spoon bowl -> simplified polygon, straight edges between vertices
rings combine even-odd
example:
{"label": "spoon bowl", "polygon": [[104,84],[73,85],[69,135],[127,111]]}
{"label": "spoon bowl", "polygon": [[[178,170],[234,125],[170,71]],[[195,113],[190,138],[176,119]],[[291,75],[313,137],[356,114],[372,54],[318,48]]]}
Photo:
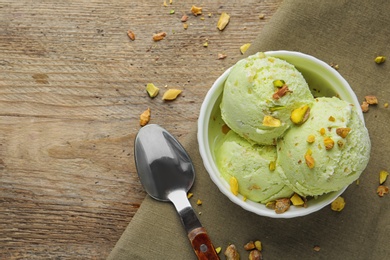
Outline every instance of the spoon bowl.
{"label": "spoon bowl", "polygon": [[178,189],[183,189],[186,193],[192,186],[195,179],[195,172],[190,158],[179,142],[170,134],[162,128],[156,125],[148,125],[141,129],[136,137],[135,146],[135,157],[137,170],[139,178],[147,193],[156,200],[165,201],[170,201],[168,197],[171,192]]}

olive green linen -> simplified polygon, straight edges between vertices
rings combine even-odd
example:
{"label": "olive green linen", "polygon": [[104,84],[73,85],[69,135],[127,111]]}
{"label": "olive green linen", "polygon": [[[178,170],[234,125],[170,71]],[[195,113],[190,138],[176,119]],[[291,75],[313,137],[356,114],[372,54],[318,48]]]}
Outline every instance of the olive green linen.
{"label": "olive green linen", "polygon": [[[390,102],[390,60],[380,65],[375,64],[374,59],[377,55],[390,55],[390,1],[386,0],[377,1],[315,0],[285,0],[279,9],[251,46],[246,55],[259,51],[280,50],[290,50],[304,52],[330,63],[338,64],[341,75],[345,77],[357,95],[359,100],[363,101],[365,95],[374,94],[379,98],[379,105],[370,107],[369,112],[364,115],[372,143],[371,158],[368,167],[361,177],[359,185],[353,183],[343,195],[347,203],[343,212],[332,212],[329,206],[308,216],[291,219],[272,219],[247,212],[229,201],[210,180],[199,154],[195,131],[182,143],[189,153],[194,163],[197,176],[193,190],[194,196],[191,201],[202,223],[206,227],[215,246],[221,246],[224,250],[229,243],[236,244],[243,259],[248,259],[248,253],[241,247],[250,240],[262,240],[264,259],[387,259],[390,255],[390,193],[381,198],[376,194],[379,178],[379,171],[383,169],[390,170],[390,130],[390,108],[385,108],[383,103]],[[108,258],[116,260],[127,259],[196,259],[177,214],[172,204],[158,202],[147,196],[140,208],[118,242]],[[201,199],[204,205],[196,206],[196,199]],[[313,246],[320,246],[320,251],[313,250]],[[221,252],[221,259],[225,258]]]}

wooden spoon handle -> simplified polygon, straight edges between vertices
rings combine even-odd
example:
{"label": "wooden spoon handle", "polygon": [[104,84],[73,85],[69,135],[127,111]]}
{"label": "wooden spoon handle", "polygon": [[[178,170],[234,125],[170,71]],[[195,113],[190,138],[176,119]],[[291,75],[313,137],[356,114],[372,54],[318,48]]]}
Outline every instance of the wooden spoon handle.
{"label": "wooden spoon handle", "polygon": [[196,255],[197,255],[198,259],[203,260],[214,260],[220,259],[214,248],[208,235],[205,228],[203,227],[199,227],[192,230],[188,233],[188,236]]}

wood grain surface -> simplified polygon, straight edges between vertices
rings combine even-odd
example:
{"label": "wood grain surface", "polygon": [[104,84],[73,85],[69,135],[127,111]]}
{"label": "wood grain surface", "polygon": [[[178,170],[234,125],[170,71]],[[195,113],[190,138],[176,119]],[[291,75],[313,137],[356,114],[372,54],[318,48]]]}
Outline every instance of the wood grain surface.
{"label": "wood grain surface", "polygon": [[[122,0],[108,1],[98,0],[62,1],[40,0],[0,0],[0,259],[105,259],[136,212],[145,195],[137,176],[133,156],[133,140],[139,128],[139,115],[150,106],[152,115],[150,123],[160,124],[180,140],[195,129],[201,103],[209,88],[222,72],[241,58],[240,46],[255,39],[283,0],[213,1],[173,1],[164,6],[164,0]],[[182,94],[172,102],[163,101],[161,93],[170,87],[183,90]],[[231,14],[230,24],[221,32],[215,27],[222,11]],[[149,98],[145,91],[146,83],[154,83],[162,92],[154,99]],[[192,5],[203,7],[203,14],[195,17],[190,11]],[[162,41],[153,42],[152,35],[164,31],[167,35]],[[181,20],[184,13],[189,17],[186,31]],[[136,34],[134,42],[126,35],[130,29]],[[218,53],[227,55],[226,59],[218,59]]]}

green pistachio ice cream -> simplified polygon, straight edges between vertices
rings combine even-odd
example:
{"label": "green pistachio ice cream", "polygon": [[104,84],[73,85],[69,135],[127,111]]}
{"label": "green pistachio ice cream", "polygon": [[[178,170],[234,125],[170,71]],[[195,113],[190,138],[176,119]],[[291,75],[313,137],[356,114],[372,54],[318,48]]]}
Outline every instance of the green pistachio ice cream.
{"label": "green pistachio ice cream", "polygon": [[258,53],[236,63],[232,69],[225,83],[221,105],[220,104],[222,118],[229,127],[238,134],[248,140],[257,144],[270,145],[275,144],[277,139],[284,134],[287,129],[292,125],[290,118],[291,111],[296,108],[313,101],[313,97],[304,78],[300,72],[292,65],[283,60],[273,57],[267,57],[262,53]]}
{"label": "green pistachio ice cream", "polygon": [[271,170],[269,165],[275,163],[277,155],[276,146],[270,146],[252,145],[246,140],[238,135],[233,131],[229,131],[221,142],[215,152],[217,165],[224,179],[229,182],[231,177],[235,177],[239,184],[239,193],[248,199],[257,202],[265,203],[272,200],[291,196],[293,192],[289,187],[284,184],[276,168]]}
{"label": "green pistachio ice cream", "polygon": [[237,179],[239,193],[252,201],[264,203],[281,198],[289,198],[294,192],[304,197],[320,195],[341,189],[358,179],[368,163],[371,145],[367,129],[352,104],[335,97],[313,98],[308,85],[300,72],[292,65],[283,60],[258,53],[236,63],[225,82],[222,99],[220,106],[222,119],[231,130],[216,144],[215,155],[218,168],[223,178],[229,183],[232,176]]}
{"label": "green pistachio ice cream", "polygon": [[291,127],[286,135],[278,141],[277,147],[278,157],[277,162],[280,166],[277,169],[286,184],[297,193],[303,196],[313,196],[339,190],[357,180],[365,168],[368,162],[370,153],[370,139],[366,128],[352,105],[337,98],[317,98],[313,104],[310,113],[309,119],[303,125]]}

